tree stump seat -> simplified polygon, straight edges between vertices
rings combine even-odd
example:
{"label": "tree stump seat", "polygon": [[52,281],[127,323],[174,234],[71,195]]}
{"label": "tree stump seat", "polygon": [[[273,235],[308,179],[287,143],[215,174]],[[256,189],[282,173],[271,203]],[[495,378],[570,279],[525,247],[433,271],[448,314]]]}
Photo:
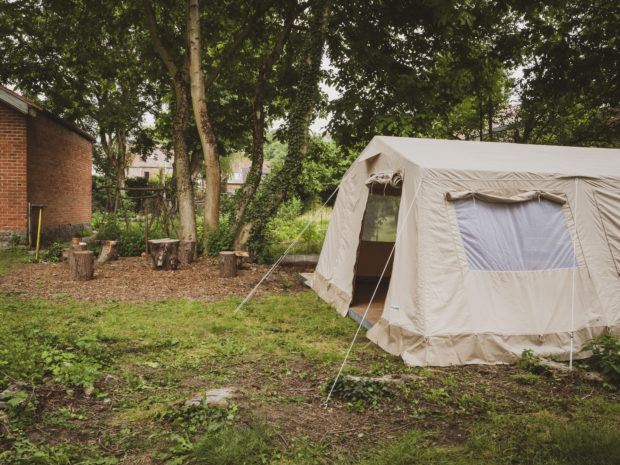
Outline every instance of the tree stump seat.
{"label": "tree stump seat", "polygon": [[120,242],[116,241],[103,241],[101,247],[101,251],[97,261],[100,263],[105,263],[113,260],[117,260],[119,256],[119,250]]}
{"label": "tree stump seat", "polygon": [[93,279],[94,275],[94,252],[85,250],[83,251],[74,251],[72,255],[73,259],[73,269],[72,267],[73,275],[75,280],[84,281]]}
{"label": "tree stump seat", "polygon": [[152,261],[152,269],[157,270],[173,270],[177,269],[179,262],[178,254],[179,248],[179,240],[166,238],[164,239],[148,240]]}
{"label": "tree stump seat", "polygon": [[220,261],[220,277],[227,278],[237,277],[237,259],[236,255],[234,251],[223,251],[219,253]]}

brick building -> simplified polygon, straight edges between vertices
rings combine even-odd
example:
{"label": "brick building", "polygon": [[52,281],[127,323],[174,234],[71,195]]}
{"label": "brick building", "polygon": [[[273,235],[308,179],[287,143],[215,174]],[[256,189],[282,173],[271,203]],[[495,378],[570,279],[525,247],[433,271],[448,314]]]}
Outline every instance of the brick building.
{"label": "brick building", "polygon": [[57,117],[32,102],[0,85],[0,245],[7,245],[17,234],[23,243],[34,243],[36,239],[39,206],[44,205],[41,236],[44,241],[56,238],[67,239],[91,223],[91,179],[93,138],[87,133]]}

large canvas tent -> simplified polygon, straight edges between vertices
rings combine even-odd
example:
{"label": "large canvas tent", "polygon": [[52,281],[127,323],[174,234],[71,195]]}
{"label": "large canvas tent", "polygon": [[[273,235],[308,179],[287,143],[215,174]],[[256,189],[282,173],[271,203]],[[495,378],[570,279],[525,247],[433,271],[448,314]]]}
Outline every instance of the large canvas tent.
{"label": "large canvas tent", "polygon": [[366,336],[388,352],[401,356],[407,364],[444,366],[454,364],[512,362],[528,347],[538,353],[565,354],[607,329],[615,333],[620,333],[620,150],[388,137],[374,137],[344,176],[311,286],[343,315],[353,311],[363,315],[373,324]]}

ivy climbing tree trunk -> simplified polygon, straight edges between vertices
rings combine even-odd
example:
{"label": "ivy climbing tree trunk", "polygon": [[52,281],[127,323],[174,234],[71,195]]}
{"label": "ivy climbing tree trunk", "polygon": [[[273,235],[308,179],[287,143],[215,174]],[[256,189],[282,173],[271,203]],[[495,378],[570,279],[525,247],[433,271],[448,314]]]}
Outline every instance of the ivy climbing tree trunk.
{"label": "ivy climbing tree trunk", "polygon": [[[270,54],[261,64],[255,86],[252,105],[253,137],[251,164],[246,180],[243,185],[235,194],[235,223],[239,223],[243,218],[248,206],[256,193],[261,181],[264,158],[265,123],[264,101],[268,81],[275,65],[282,53],[298,12],[291,8],[286,16],[283,27]],[[235,242],[233,246],[237,248],[242,244]]]}
{"label": "ivy climbing tree trunk", "polygon": [[299,89],[288,118],[288,151],[282,168],[270,176],[265,186],[257,194],[252,201],[243,220],[237,230],[234,239],[235,248],[246,243],[253,236],[260,240],[263,235],[267,220],[274,215],[287,193],[294,189],[295,183],[301,172],[302,164],[308,150],[309,140],[309,127],[314,109],[320,97],[319,86],[321,75],[321,64],[330,9],[330,0],[315,2],[308,31],[308,36],[301,64]]}
{"label": "ivy climbing tree trunk", "polygon": [[190,63],[189,70],[192,106],[204,157],[206,189],[204,212],[204,220],[205,230],[217,228],[219,223],[220,188],[221,183],[220,172],[220,166],[215,134],[208,113],[205,94],[205,79],[202,66],[200,28],[200,14],[198,0],[187,0],[187,27]]}
{"label": "ivy climbing tree trunk", "polygon": [[196,228],[194,204],[194,194],[191,180],[190,165],[186,136],[186,132],[190,118],[190,108],[191,102],[189,78],[189,60],[187,56],[182,58],[182,65],[177,66],[169,51],[162,42],[154,11],[149,0],[143,0],[152,45],[154,50],[166,68],[173,84],[175,97],[172,136],[174,151],[174,170],[177,186],[177,196],[179,208],[179,240],[189,242],[196,242]]}

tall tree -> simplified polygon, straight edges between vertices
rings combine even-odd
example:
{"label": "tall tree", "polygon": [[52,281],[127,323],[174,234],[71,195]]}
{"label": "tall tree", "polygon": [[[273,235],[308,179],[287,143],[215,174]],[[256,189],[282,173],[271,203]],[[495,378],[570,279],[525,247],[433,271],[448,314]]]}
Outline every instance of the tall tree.
{"label": "tall tree", "polygon": [[235,234],[234,243],[237,247],[249,241],[251,235],[260,241],[264,231],[265,223],[277,210],[281,202],[292,189],[301,172],[304,159],[308,151],[309,141],[309,128],[313,114],[320,99],[319,84],[321,80],[321,66],[330,15],[331,2],[327,0],[317,0],[311,4],[307,25],[304,49],[299,58],[299,78],[292,107],[289,113],[286,130],[288,145],[287,154],[282,167],[270,175],[263,187],[254,198]]}
{"label": "tall tree", "polygon": [[[172,131],[172,137],[174,149],[174,165],[176,181],[177,195],[179,203],[179,238],[184,244],[185,252],[182,257],[189,262],[195,258],[197,238],[193,188],[191,180],[190,163],[186,135],[190,118],[191,106],[191,100],[189,76],[189,57],[187,53],[187,47],[173,47],[165,44],[154,10],[149,0],[143,0],[143,4],[153,49],[165,67],[174,90],[174,117]],[[174,29],[179,19],[168,16],[168,29]],[[173,54],[175,49],[179,53]],[[186,35],[181,33],[181,37]]]}

